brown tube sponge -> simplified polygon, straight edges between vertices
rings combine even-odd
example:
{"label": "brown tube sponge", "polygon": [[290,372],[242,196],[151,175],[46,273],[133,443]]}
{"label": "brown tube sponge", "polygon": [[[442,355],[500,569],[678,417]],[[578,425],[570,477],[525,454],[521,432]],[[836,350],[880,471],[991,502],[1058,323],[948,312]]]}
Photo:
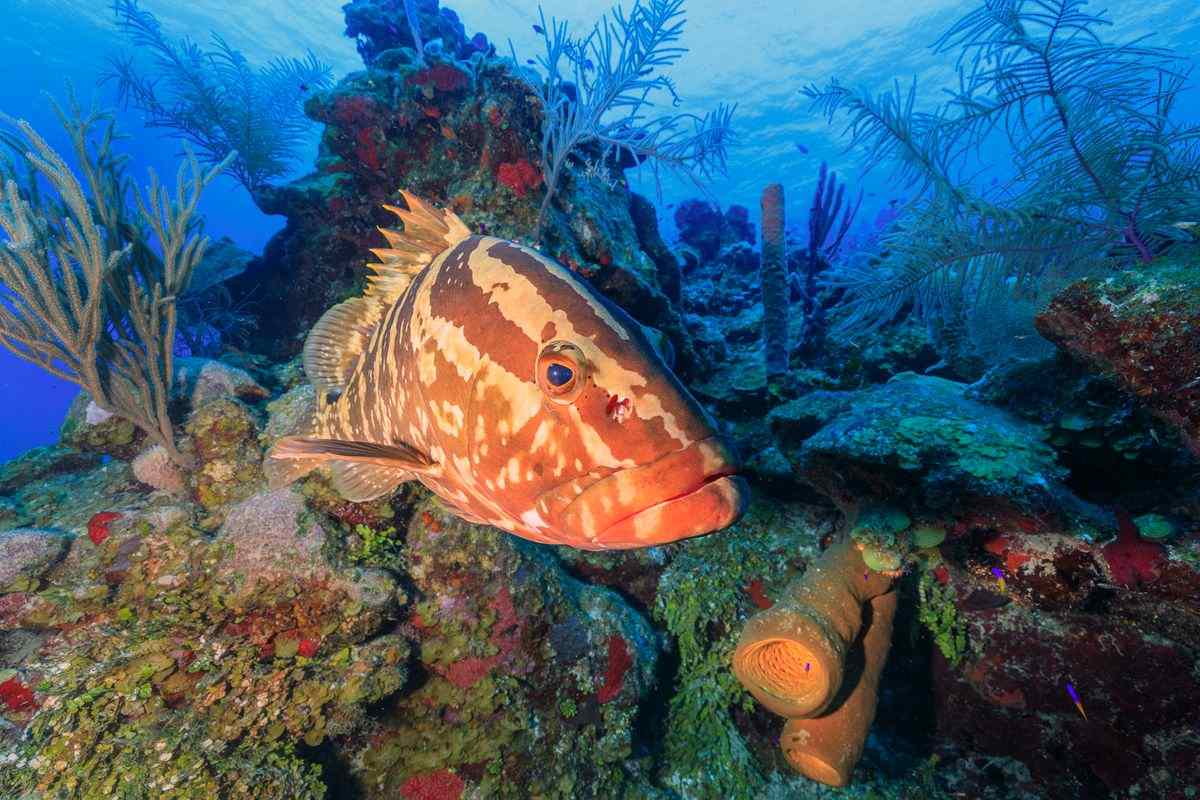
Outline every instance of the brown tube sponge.
{"label": "brown tube sponge", "polygon": [[765,364],[768,378],[777,378],[785,374],[789,367],[789,286],[785,239],[784,194],[782,184],[769,184],[763,191],[761,198],[762,222],[762,250],[760,266],[760,279],[763,304],[763,333]]}
{"label": "brown tube sponge", "polygon": [[831,706],[842,684],[845,660],[862,627],[862,605],[891,589],[892,578],[867,568],[857,547],[848,538],[830,547],[800,578],[790,584],[776,604],[748,620],[733,657],[733,672],[752,695],[769,710],[789,718],[817,717]]}
{"label": "brown tube sponge", "polygon": [[830,712],[823,716],[811,719],[790,719],[785,726],[779,742],[787,760],[797,771],[811,779],[828,785],[840,787],[848,785],[854,767],[862,755],[866,738],[876,712],[879,681],[890,646],[897,599],[896,592],[889,592],[869,600],[870,614],[861,648],[855,647],[847,666],[845,683],[848,693],[838,698]]}

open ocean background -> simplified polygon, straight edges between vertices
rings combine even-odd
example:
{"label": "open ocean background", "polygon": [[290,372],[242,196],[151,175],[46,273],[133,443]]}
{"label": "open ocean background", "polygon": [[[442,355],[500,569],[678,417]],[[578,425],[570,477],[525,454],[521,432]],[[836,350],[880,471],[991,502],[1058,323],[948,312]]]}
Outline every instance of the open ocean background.
{"label": "open ocean background", "polygon": [[[822,159],[868,193],[859,220],[867,224],[894,196],[883,174],[860,175],[852,156],[843,155],[839,129],[830,129],[798,90],[836,75],[848,83],[884,88],[896,79],[906,83],[916,75],[926,103],[939,101],[939,89],[953,82],[953,58],[934,55],[928,46],[965,8],[961,0],[815,0],[728,2],[691,0],[684,40],[691,49],[673,72],[685,110],[702,111],[731,100],[739,103],[735,121],[742,143],[732,151],[728,175],[706,188],[713,197],[748,206],[756,219],[758,192],[766,181],[785,183],[791,220],[804,218]],[[105,107],[116,102],[113,84],[97,85],[111,55],[128,45],[116,31],[111,6],[99,0],[0,0],[0,112],[27,120],[59,150],[68,147],[45,93],[63,99],[69,82],[85,104],[92,98]],[[276,55],[301,55],[307,48],[333,67],[335,79],[363,67],[351,39],[344,37],[340,3],[249,0],[243,2],[143,0],[141,5],[159,18],[168,34],[204,40],[215,30],[256,64]],[[52,440],[77,389],[0,350],[0,461]],[[1200,4],[1193,0],[1117,0],[1094,8],[1107,10],[1118,41],[1150,35],[1150,43],[1191,55],[1200,46]],[[222,178],[207,191],[201,204],[210,236],[228,235],[241,246],[257,253],[282,224],[282,218],[262,215],[233,180]],[[450,0],[470,34],[482,30],[504,53],[511,39],[519,55],[533,54],[540,43],[531,26],[537,19],[537,4],[520,0]],[[179,145],[163,131],[146,129],[138,112],[120,112],[119,125],[130,137],[122,148],[133,156],[129,172],[144,183],[148,167],[173,180]],[[545,4],[546,13],[567,19],[575,30],[587,29],[610,5],[608,0]],[[660,222],[669,241],[671,236],[670,205],[700,192],[694,187],[668,183],[662,186]],[[1193,86],[1182,105],[1183,119],[1200,117],[1200,97]],[[639,191],[653,195],[656,187],[644,176]],[[314,125],[313,145],[299,163],[311,164],[317,131]]]}

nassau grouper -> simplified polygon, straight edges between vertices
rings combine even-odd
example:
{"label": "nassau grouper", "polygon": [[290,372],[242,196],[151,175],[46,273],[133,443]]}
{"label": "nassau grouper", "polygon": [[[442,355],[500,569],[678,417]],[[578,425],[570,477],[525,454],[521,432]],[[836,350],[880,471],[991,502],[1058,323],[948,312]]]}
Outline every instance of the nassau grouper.
{"label": "nassau grouper", "polygon": [[534,541],[596,550],[650,546],[705,534],[732,524],[745,508],[747,492],[732,451],[716,434],[713,421],[662,361],[640,324],[563,266],[515,242],[472,234],[457,217],[401,191],[408,209],[387,207],[405,223],[403,233],[381,228],[390,248],[377,250],[365,294],[332,307],[311,330],[304,349],[304,367],[317,392],[317,411],[307,431],[278,441],[266,460],[272,486],[285,485],[324,463],[331,467],[335,488],[348,500],[365,501],[390,493],[403,481],[417,479],[470,521],[489,524]]}

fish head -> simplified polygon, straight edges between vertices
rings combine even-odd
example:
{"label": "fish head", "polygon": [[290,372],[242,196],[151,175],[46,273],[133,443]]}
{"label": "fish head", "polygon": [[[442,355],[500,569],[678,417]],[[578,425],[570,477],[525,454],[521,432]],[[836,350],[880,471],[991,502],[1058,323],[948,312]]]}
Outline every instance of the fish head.
{"label": "fish head", "polygon": [[483,237],[465,261],[471,268],[473,286],[486,300],[475,321],[482,358],[472,386],[466,421],[468,460],[492,502],[503,509],[505,519],[495,523],[526,538],[590,549],[613,549],[652,546],[713,532],[732,524],[745,508],[747,492],[734,451],[718,434],[714,420],[678,380],[648,338],[643,327],[577,275],[531,249],[507,241]]}

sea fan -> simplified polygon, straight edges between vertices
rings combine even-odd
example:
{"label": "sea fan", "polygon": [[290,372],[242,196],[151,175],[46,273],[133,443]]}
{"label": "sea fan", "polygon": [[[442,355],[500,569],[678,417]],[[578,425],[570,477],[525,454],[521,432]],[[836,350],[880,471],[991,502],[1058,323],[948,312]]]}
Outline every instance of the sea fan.
{"label": "sea fan", "polygon": [[143,70],[132,53],[111,58],[112,73],[105,78],[116,79],[120,101],[144,111],[150,126],[171,129],[196,149],[198,157],[206,164],[217,164],[232,152],[238,153],[229,171],[253,195],[261,188],[287,174],[312,126],[303,114],[303,102],[312,91],[329,87],[333,73],[310,52],[302,59],[277,57],[257,69],[215,32],[212,36],[213,49],[207,51],[186,37],[174,42],[166,37],[156,16],[139,8],[137,0],[116,0],[113,7],[120,27],[138,53],[148,53],[152,64]]}
{"label": "sea fan", "polygon": [[[831,120],[845,111],[850,146],[864,152],[868,166],[891,163],[897,178],[916,193],[899,224],[881,240],[878,253],[862,255],[831,278],[845,293],[840,330],[856,333],[886,323],[909,309],[929,319],[962,300],[962,287],[972,286],[977,303],[1004,296],[977,282],[982,279],[1007,286],[1009,295],[1031,296],[1048,275],[1060,279],[1150,260],[1163,248],[1184,245],[1176,222],[1194,220],[1200,209],[1200,128],[1183,126],[1172,118],[1173,106],[1188,77],[1185,61],[1169,51],[1135,42],[1113,45],[1102,40],[1098,30],[1109,24],[1102,16],[1084,12],[1084,0],[989,0],[957,22],[934,46],[936,53],[957,52],[958,88],[944,105],[932,111],[917,111],[915,82],[906,91],[898,85],[876,96],[834,82],[804,91]],[[1010,180],[982,189],[975,187],[971,171],[983,161],[981,150],[999,140],[1007,143],[1015,170]]]}

